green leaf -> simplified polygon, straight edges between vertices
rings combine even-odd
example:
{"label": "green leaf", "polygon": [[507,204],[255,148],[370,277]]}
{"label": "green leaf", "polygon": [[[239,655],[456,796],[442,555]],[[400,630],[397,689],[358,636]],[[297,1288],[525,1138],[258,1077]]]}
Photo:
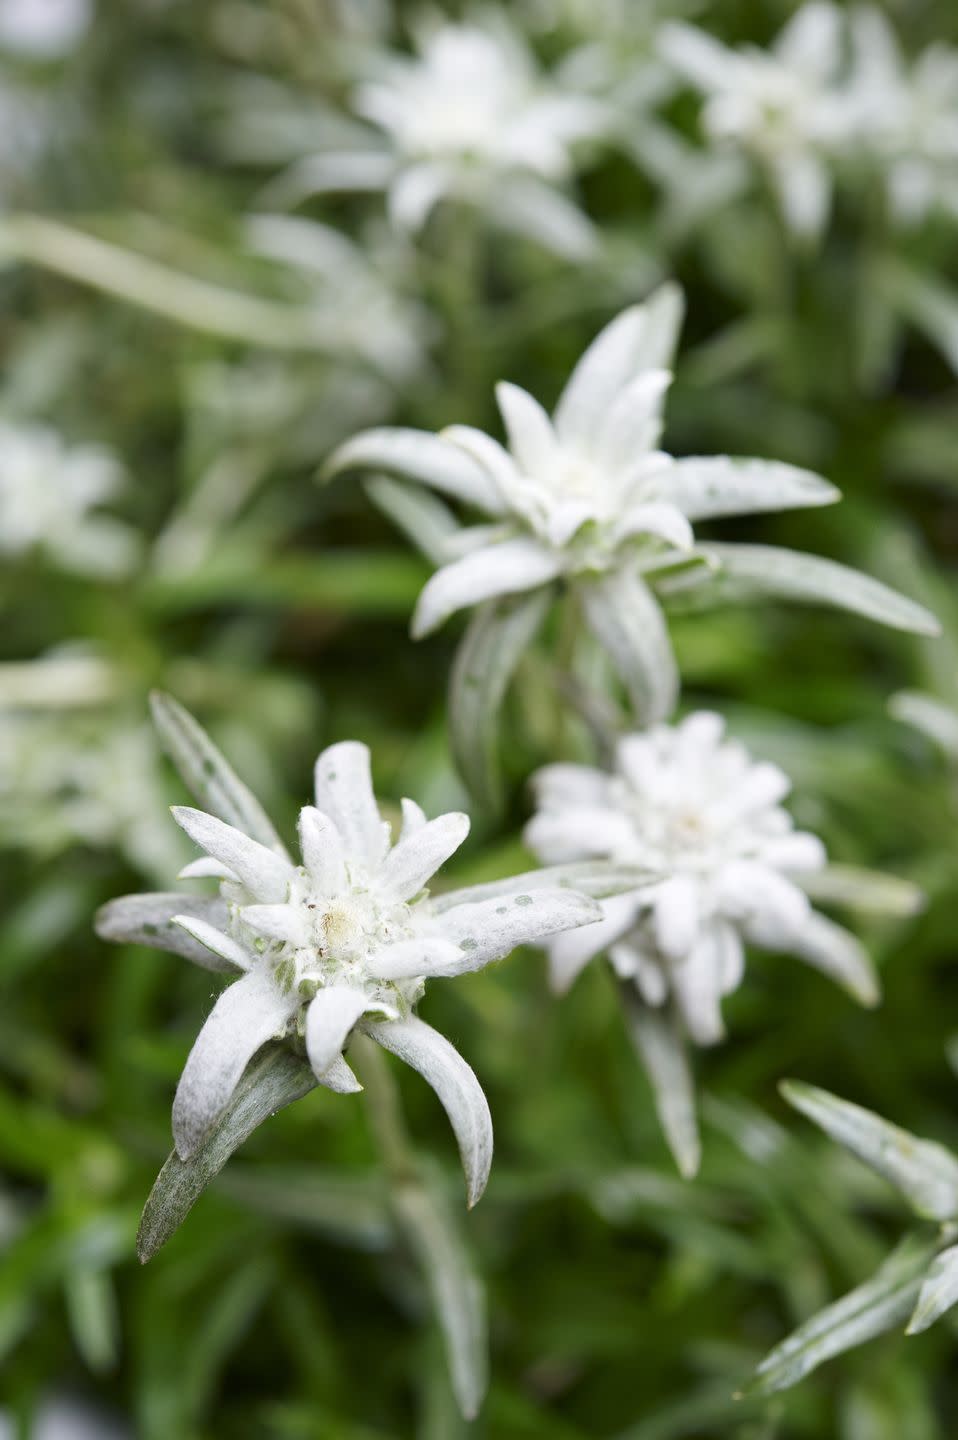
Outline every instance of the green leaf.
{"label": "green leaf", "polygon": [[164,748],[190,791],[204,809],[271,849],[286,857],[287,853],[273,825],[257,800],[238,776],[198,722],[172,697],[161,692],[153,692],[150,698],[153,719]]}
{"label": "green leaf", "polygon": [[392,1193],[394,1210],[405,1237],[423,1272],[442,1333],[452,1384],[460,1408],[466,1419],[476,1418],[488,1385],[488,1341],[485,1296],[473,1260],[451,1215],[440,1187],[427,1178],[394,1185]]}
{"label": "green leaf", "polygon": [[601,646],[609,655],[622,680],[638,723],[647,726],[667,718],[674,708],[678,696],[679,679],[666,621],[658,602],[643,578],[631,570],[621,569],[581,582],[577,587],[587,623]]}
{"label": "green leaf", "polygon": [[912,1235],[905,1238],[872,1278],[817,1314],[771,1351],[759,1366],[745,1393],[767,1394],[793,1386],[825,1361],[903,1323],[913,1308],[936,1247],[923,1236]]}
{"label": "green leaf", "polygon": [[918,1138],[860,1106],[841,1099],[826,1091],[796,1081],[784,1081],[779,1088],[786,1100],[898,1189],[921,1218],[945,1221],[958,1216],[958,1159],[938,1143]]}
{"label": "green leaf", "polygon": [[958,1303],[958,1246],[952,1246],[936,1256],[931,1265],[922,1285],[918,1301],[907,1328],[907,1333],[911,1335],[922,1332]]}
{"label": "green leaf", "polygon": [[832,605],[898,629],[924,635],[939,635],[939,622],[927,609],[871,577],[827,558],[774,546],[709,542],[705,548],[722,564],[719,580],[731,581],[735,588],[778,596],[802,602]]}
{"label": "green leaf", "polygon": [[476,610],[460,642],[450,675],[448,716],[451,748],[460,774],[474,798],[492,811],[502,807],[502,781],[498,759],[498,715],[505,693],[520,658],[542,624],[552,599],[551,589],[541,589],[532,593],[488,602]]}
{"label": "green leaf", "polygon": [[925,904],[925,897],[920,887],[900,877],[853,865],[829,864],[824,870],[794,875],[794,880],[814,902],[845,907],[880,916],[907,917],[920,913]]}
{"label": "green leaf", "polygon": [[653,1089],[657,1114],[671,1152],[683,1177],[689,1179],[697,1174],[702,1156],[696,1109],[694,1079],[682,1035],[671,1016],[644,1004],[631,983],[623,982],[620,986],[620,995],[631,1038],[646,1071]]}
{"label": "green leaf", "polygon": [[200,1147],[185,1162],[173,1151],[160,1171],[143,1211],[137,1237],[137,1253],[142,1263],[146,1263],[173,1235],[203,1191],[217,1175],[232,1154],[258,1126],[280,1109],[307,1094],[318,1082],[309,1064],[281,1045],[271,1045],[265,1048],[248,1068],[226,1111]]}

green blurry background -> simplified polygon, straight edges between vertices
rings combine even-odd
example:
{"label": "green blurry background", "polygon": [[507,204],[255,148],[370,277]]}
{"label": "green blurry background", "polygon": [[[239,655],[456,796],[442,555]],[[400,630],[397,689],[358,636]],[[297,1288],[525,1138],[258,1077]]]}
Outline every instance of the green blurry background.
{"label": "green blurry background", "polygon": [[[132,1251],[137,1216],[169,1144],[173,1085],[211,998],[210,976],[161,953],[107,948],[90,931],[95,906],[125,890],[168,888],[184,850],[165,807],[184,797],[147,730],[146,691],[160,684],[196,712],[279,821],[290,827],[319,748],[347,735],[369,742],[383,801],[413,793],[430,812],[464,803],[444,737],[444,689],[457,628],[414,646],[406,623],[427,569],[374,511],[357,482],[314,483],[321,460],[350,431],[380,420],[431,427],[458,419],[496,430],[491,385],[509,377],[551,404],[570,365],[601,323],[671,273],[690,301],[666,435],[673,452],[762,454],[819,469],[847,495],[836,509],[736,523],[734,535],[807,548],[858,565],[931,605],[946,627],[941,642],[919,642],[840,615],[764,604],[675,618],[687,706],[719,705],[755,748],[790,769],[799,821],[823,834],[834,860],[881,866],[922,883],[929,903],[918,920],[873,922],[865,933],[886,987],[882,1009],[865,1014],[816,974],[781,957],[753,957],[747,984],[728,1002],[729,1042],[696,1060],[703,1093],[705,1165],[693,1185],[675,1176],[606,974],[593,965],[562,1003],[548,996],[542,955],[522,952],[489,972],[431,986],[423,1011],[467,1056],[488,1092],[498,1135],[492,1182],[479,1210],[462,1221],[489,1287],[493,1380],[476,1433],[499,1439],[948,1440],[958,1432],[954,1326],[912,1340],[895,1334],[834,1362],[780,1400],[739,1403],[730,1398],[760,1356],[802,1318],[870,1273],[904,1226],[895,1197],[783,1107],[775,1083],[786,1074],[816,1082],[948,1144],[958,1145],[958,1081],[945,1056],[958,1023],[956,771],[928,740],[888,716],[887,697],[908,686],[957,705],[958,412],[954,371],[894,301],[893,260],[929,288],[942,326],[958,279],[953,229],[930,224],[903,243],[881,232],[862,197],[844,195],[821,251],[792,245],[760,189],[692,229],[671,225],[660,193],[622,153],[598,154],[581,179],[584,205],[608,237],[601,260],[577,269],[520,240],[492,241],[468,211],[442,209],[417,246],[388,240],[376,199],[325,199],[304,211],[350,234],[414,343],[396,360],[380,306],[251,255],[240,228],[270,172],[232,156],[239,79],[270,75],[303,105],[344,101],[350,50],[381,24],[377,7],[304,0],[99,0],[94,24],[66,62],[0,61],[0,82],[28,93],[48,133],[37,159],[0,137],[5,205],[49,214],[186,276],[328,319],[323,341],[223,339],[21,260],[0,269],[0,416],[113,447],[129,476],[116,510],[143,535],[142,561],[127,582],[77,578],[34,555],[7,560],[0,578],[0,1308],[0,1399],[21,1436],[51,1395],[84,1402],[144,1440],[452,1438],[462,1433],[418,1271],[395,1241],[361,1099],[316,1092],[257,1131],[158,1258],[141,1270]],[[517,833],[529,806],[522,779],[552,753],[556,729],[546,652],[526,664],[509,709],[510,814],[497,823],[479,816],[449,881],[488,878],[522,862]],[[461,1206],[454,1144],[432,1091],[396,1066],[412,1132]],[[721,38],[767,43],[793,7],[722,0],[697,14]],[[951,0],[890,7],[909,46],[958,36]],[[680,93],[665,110],[690,138],[697,109]],[[642,55],[653,7],[625,9]],[[536,39],[545,58],[562,51],[562,26]]]}

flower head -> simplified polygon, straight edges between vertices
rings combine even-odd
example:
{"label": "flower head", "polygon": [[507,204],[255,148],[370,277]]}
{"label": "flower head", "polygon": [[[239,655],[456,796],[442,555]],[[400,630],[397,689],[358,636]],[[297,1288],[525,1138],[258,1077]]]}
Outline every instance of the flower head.
{"label": "flower head", "polygon": [[841,10],[823,0],[808,0],[796,12],[767,51],[756,47],[728,48],[705,31],[684,23],[667,23],[661,32],[661,49],[668,62],[706,97],[702,121],[707,136],[717,145],[739,148],[765,168],[777,191],[787,224],[798,234],[817,237],[827,220],[831,187],[829,159],[848,145],[851,132],[849,107],[840,85],[843,51]]}
{"label": "flower head", "polygon": [[0,554],[17,555],[39,550],[64,569],[110,577],[126,572],[136,557],[135,533],[116,519],[96,512],[103,503],[114,498],[121,486],[121,472],[115,459],[100,447],[86,446],[68,449],[59,435],[47,427],[0,423]]}
{"label": "flower head", "polygon": [[352,109],[365,124],[349,140],[330,139],[330,148],[297,161],[270,187],[273,196],[289,202],[323,190],[386,190],[391,218],[402,231],[418,232],[440,200],[451,197],[479,206],[493,223],[525,234],[561,254],[580,259],[595,247],[593,226],[560,189],[575,174],[575,145],[604,134],[609,125],[605,106],[569,85],[563,86],[544,77],[523,40],[503,15],[430,26],[414,36],[414,53],[389,51],[369,56],[366,77],[355,89]]}
{"label": "flower head", "polygon": [[696,1043],[709,1044],[722,1038],[721,999],[742,982],[745,944],[797,954],[847,982],[863,1002],[873,1003],[878,993],[867,960],[852,937],[813,911],[800,881],[825,866],[825,849],[815,835],[796,830],[782,803],[791,788],[788,778],[776,765],[754,762],[741,744],[725,738],[722,718],[710,712],[696,712],[677,725],[625,737],[619,743],[613,773],[567,764],[547,766],[534,778],[538,812],[526,829],[527,844],[547,863],[600,856],[647,867],[663,879],[632,894],[603,901],[604,923],[579,936],[558,937],[549,943],[554,984],[565,990],[594,955],[607,950],[618,975],[634,982],[645,1004],[656,1007],[673,1000],[686,1032]]}
{"label": "flower head", "polygon": [[[573,370],[551,418],[533,397],[512,383],[497,390],[509,448],[473,427],[454,425],[435,436],[414,430],[378,429],[362,433],[339,448],[327,464],[327,475],[362,467],[418,481],[486,514],[491,523],[461,528],[437,500],[421,508],[378,480],[373,491],[441,566],[422,591],[413,619],[413,635],[427,635],[456,611],[506,596],[542,596],[558,582],[577,593],[589,628],[619,670],[640,722],[664,719],[676,703],[677,675],[665,623],[653,593],[695,585],[704,600],[710,579],[799,599],[826,600],[906,629],[937,630],[933,616],[873,581],[826,561],[771,547],[695,541],[691,523],[715,517],[833,503],[839,492],[819,476],[785,463],[723,456],[674,458],[660,448],[662,412],[682,311],[681,292],[667,283],[645,303],[625,310],[598,335]],[[487,647],[502,675],[504,644]]]}
{"label": "flower head", "polygon": [[448,1042],[413,1014],[429,978],[471,972],[557,929],[593,922],[600,913],[594,901],[547,875],[535,875],[433,899],[426,888],[435,873],[464,840],[470,826],[466,815],[454,812],[429,821],[415,802],[404,800],[402,831],[394,844],[372,793],[369,751],[356,741],[332,745],[317,758],[314,802],[299,813],[299,860],[289,855],[267,818],[190,716],[166,697],[158,697],[154,710],[168,746],[193,786],[219,814],[175,806],[174,818],[206,854],[183,871],[183,878],[216,877],[221,895],[206,900],[177,894],[127,897],[106,906],[98,921],[101,935],[171,949],[202,965],[239,976],[219,997],[190,1054],[173,1103],[173,1128],[178,1153],[186,1158],[196,1150],[224,1110],[251,1056],[269,1039],[299,1037],[320,1084],[344,1093],[360,1088],[342,1053],[356,1025],[429,1079],[446,1108],[459,1141],[472,1204],[483,1191],[491,1159],[491,1124],[485,1099],[471,1070]]}

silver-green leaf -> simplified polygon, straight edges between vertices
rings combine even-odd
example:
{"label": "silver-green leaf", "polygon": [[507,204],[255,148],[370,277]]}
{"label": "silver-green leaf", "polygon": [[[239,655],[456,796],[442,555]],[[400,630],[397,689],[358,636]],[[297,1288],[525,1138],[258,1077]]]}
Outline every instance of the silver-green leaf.
{"label": "silver-green leaf", "polygon": [[784,1081],[780,1088],[786,1100],[898,1189],[920,1218],[945,1221],[958,1216],[958,1159],[939,1143],[918,1138],[866,1109],[813,1086],[793,1081]]}
{"label": "silver-green leaf", "polygon": [[137,1238],[137,1253],[142,1263],[146,1263],[172,1236],[205,1188],[211,1183],[233,1153],[263,1121],[314,1088],[318,1082],[309,1064],[282,1045],[273,1044],[264,1048],[249,1067],[236,1089],[224,1113],[203,1142],[185,1162],[173,1151],[162,1168],[144,1207]]}

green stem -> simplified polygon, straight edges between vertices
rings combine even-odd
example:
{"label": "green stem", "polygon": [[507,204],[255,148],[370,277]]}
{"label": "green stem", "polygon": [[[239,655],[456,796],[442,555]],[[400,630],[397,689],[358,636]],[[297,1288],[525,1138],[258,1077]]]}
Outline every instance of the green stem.
{"label": "green stem", "polygon": [[381,1048],[367,1036],[357,1033],[350,1046],[349,1057],[363,1085],[369,1123],[391,1186],[404,1186],[417,1179],[418,1170],[405,1122],[398,1086]]}

